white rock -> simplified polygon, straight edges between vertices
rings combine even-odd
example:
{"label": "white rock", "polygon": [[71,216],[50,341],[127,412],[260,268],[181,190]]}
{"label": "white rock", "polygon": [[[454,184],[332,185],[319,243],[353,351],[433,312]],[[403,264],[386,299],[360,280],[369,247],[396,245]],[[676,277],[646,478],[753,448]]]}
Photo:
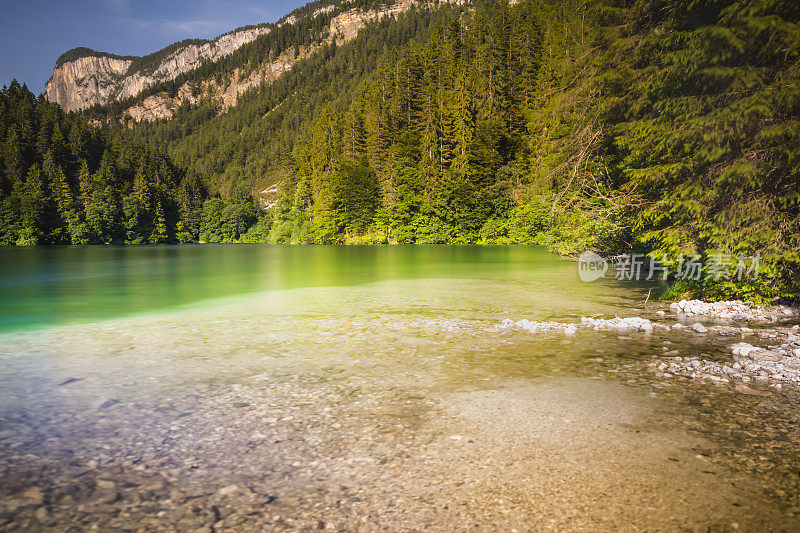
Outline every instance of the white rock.
{"label": "white rock", "polygon": [[709,330],[708,329],[700,323],[694,323],[691,328],[696,332],[701,333],[705,333]]}
{"label": "white rock", "polygon": [[731,350],[733,355],[748,356],[751,352],[760,350],[758,348],[753,346],[747,343],[741,342],[743,343],[737,343],[731,346]]}
{"label": "white rock", "polygon": [[633,330],[648,333],[653,331],[653,325],[649,319],[645,319],[638,317],[629,317],[623,318],[617,317],[610,319],[596,319],[583,317],[582,324],[590,326],[597,330],[604,330],[627,331]]}

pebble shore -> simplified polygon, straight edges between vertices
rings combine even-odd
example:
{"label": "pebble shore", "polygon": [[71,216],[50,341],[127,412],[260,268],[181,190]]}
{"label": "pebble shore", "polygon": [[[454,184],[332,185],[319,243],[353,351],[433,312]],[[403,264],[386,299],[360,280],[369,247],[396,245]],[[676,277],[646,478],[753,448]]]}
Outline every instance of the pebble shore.
{"label": "pebble shore", "polygon": [[[497,329],[517,329],[533,333],[547,333],[554,332],[573,335],[581,329],[616,332],[621,334],[632,333],[650,334],[654,332],[673,333],[713,337],[727,345],[728,357],[718,358],[680,355],[680,351],[670,348],[668,344],[662,345],[662,353],[654,354],[646,368],[660,377],[667,378],[677,375],[721,383],[736,382],[740,384],[737,390],[746,393],[753,392],[746,383],[755,382],[779,388],[787,383],[800,384],[800,324],[789,324],[800,319],[800,309],[786,306],[762,307],[752,306],[740,301],[706,302],[695,300],[681,300],[670,305],[670,310],[678,321],[667,323],[668,313],[662,310],[656,311],[653,319],[638,317],[591,318],[582,316],[580,323],[543,322],[505,319]],[[753,344],[743,341],[749,338]]]}
{"label": "pebble shore", "polygon": [[750,305],[741,301],[730,301],[708,302],[697,300],[681,300],[671,304],[670,308],[682,317],[700,317],[708,319],[743,321],[773,322],[789,318],[800,318],[800,309],[783,305],[763,307]]}
{"label": "pebble shore", "polygon": [[[656,372],[658,376],[668,378],[675,375],[721,383],[736,382],[736,390],[746,394],[758,394],[747,384],[752,382],[764,384],[780,389],[784,384],[800,384],[800,324],[788,324],[800,318],[800,309],[786,306],[764,307],[751,306],[741,301],[705,302],[694,300],[682,300],[669,305],[681,322],[666,326],[673,330],[687,330],[694,334],[715,336],[719,339],[729,339],[727,356],[713,358],[709,356],[678,356],[666,345],[662,347],[663,354],[654,355],[648,366],[649,371]],[[691,319],[702,319],[715,322],[711,326]]]}

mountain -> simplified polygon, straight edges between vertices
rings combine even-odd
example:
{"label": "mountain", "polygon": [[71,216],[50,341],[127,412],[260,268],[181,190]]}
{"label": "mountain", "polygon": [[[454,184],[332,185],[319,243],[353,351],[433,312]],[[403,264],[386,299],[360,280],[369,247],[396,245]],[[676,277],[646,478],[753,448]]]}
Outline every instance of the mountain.
{"label": "mountain", "polygon": [[123,56],[94,51],[88,48],[77,48],[67,52],[58,58],[53,74],[45,87],[45,93],[48,100],[58,104],[66,111],[82,110],[92,106],[106,104],[113,100],[122,100],[140,94],[145,88],[160,82],[173,80],[179,75],[199,67],[205,61],[215,61],[232,53],[240,47],[269,32],[271,28],[267,25],[238,29],[210,41],[194,39],[178,42],[145,57]]}
{"label": "mountain", "polygon": [[[121,56],[79,47],[68,51],[57,60],[53,74],[45,88],[46,98],[70,112],[115,103],[127,104],[120,114],[120,119],[137,121],[169,118],[182,104],[194,105],[202,98],[210,95],[226,109],[235,104],[242,93],[261,84],[273,81],[292,68],[296,60],[308,57],[321,46],[336,41],[341,44],[351,41],[369,21],[397,15],[420,3],[413,0],[402,0],[397,3],[378,3],[364,4],[351,1],[337,4],[317,2],[295,11],[273,24],[268,23],[236,29],[213,40],[187,39],[143,57]],[[264,50],[269,60],[260,62],[257,68],[248,68],[243,65],[233,65],[223,78],[196,75],[202,66],[214,64],[240,50],[240,57],[256,50]],[[270,31],[278,32],[270,39]]]}

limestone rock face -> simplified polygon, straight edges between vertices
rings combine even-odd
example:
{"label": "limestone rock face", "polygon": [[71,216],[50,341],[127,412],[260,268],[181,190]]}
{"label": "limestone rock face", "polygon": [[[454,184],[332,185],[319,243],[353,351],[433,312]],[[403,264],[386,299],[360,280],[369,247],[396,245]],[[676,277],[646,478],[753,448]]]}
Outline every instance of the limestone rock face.
{"label": "limestone rock face", "polygon": [[67,62],[54,69],[53,75],[45,87],[45,95],[49,101],[58,103],[65,111],[73,111],[83,109],[98,103],[106,103],[116,90],[121,79],[133,61],[124,59],[115,59],[110,57],[90,56]]}
{"label": "limestone rock face", "polygon": [[[198,99],[197,95],[211,95],[219,104],[222,112],[236,105],[240,96],[245,92],[264,83],[270,84],[291,69],[297,61],[308,57],[322,45],[301,46],[297,57],[291,48],[272,60],[264,62],[246,76],[237,69],[219,84],[214,78],[205,80],[195,87],[188,83],[181,86],[176,96],[170,98],[165,92],[152,96],[124,111],[122,120],[147,121],[169,118],[173,112],[185,102],[193,105]],[[332,18],[328,31],[329,37],[324,41],[330,43],[335,37],[340,45],[351,41],[368,22],[387,16],[394,16],[409,9],[415,4],[420,5],[419,0],[401,0],[396,3],[377,10],[350,9]],[[334,6],[327,6],[316,11],[312,16],[332,10]],[[295,16],[290,16],[282,24],[292,24],[296,22]],[[452,3],[462,4],[464,0],[453,0]]]}
{"label": "limestone rock face", "polygon": [[213,62],[232,53],[243,45],[252,41],[261,35],[269,32],[270,28],[254,28],[225,35],[214,41],[200,45],[190,44],[166,57],[153,72],[136,72],[125,78],[122,83],[116,99],[122,100],[138,94],[148,86],[156,82],[172,80],[181,74],[201,66],[202,62],[207,60]]}
{"label": "limestone rock face", "polygon": [[[67,62],[55,69],[53,76],[46,85],[46,97],[69,111],[85,109],[94,105],[123,100],[136,96],[153,84],[174,79],[181,74],[194,70],[207,61],[217,61],[269,31],[269,27],[257,27],[232,32],[213,41],[198,44],[188,43],[165,55],[159,63],[146,69],[138,66],[136,60],[111,58],[100,54]],[[224,76],[184,83],[173,96],[163,92],[151,95],[124,110],[119,117],[120,121],[150,121],[170,118],[183,103],[195,104],[199,98],[210,97],[219,103],[221,113],[235,105],[243,93],[260,85],[271,83],[293,67],[296,61],[309,57],[321,44],[300,46],[296,56],[292,46],[272,60],[265,61],[252,70],[241,72],[238,68]],[[414,5],[433,5],[432,0],[398,0],[394,3],[374,10],[350,9],[337,14],[331,21],[325,42],[329,43],[335,38],[339,45],[354,39],[360,30],[371,21],[394,16],[408,10]],[[312,16],[333,10],[333,4],[317,9]],[[297,18],[293,15],[286,18],[280,25],[295,24]],[[455,4],[463,4],[466,0],[443,0]]]}
{"label": "limestone rock face", "polygon": [[161,93],[149,96],[136,106],[132,107],[127,110],[128,114],[137,122],[143,120],[151,121],[166,118],[170,118],[175,108],[172,99]]}
{"label": "limestone rock face", "polygon": [[222,36],[216,40],[200,44],[190,43],[179,48],[166,56],[155,68],[149,71],[141,69],[131,72],[130,68],[134,61],[129,59],[116,59],[100,54],[69,61],[55,68],[52,76],[45,86],[45,95],[48,100],[59,104],[67,111],[74,111],[84,109],[96,104],[104,104],[114,100],[121,100],[138,94],[154,83],[171,80],[182,74],[198,67],[205,61],[215,61],[232,53],[243,45],[270,31],[269,27],[258,27],[238,31]]}

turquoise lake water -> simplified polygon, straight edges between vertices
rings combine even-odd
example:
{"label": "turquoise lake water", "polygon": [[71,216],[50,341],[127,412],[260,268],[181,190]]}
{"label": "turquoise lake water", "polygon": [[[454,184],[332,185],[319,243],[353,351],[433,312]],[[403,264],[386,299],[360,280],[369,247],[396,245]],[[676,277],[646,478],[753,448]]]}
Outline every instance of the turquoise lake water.
{"label": "turquoise lake water", "polygon": [[590,311],[590,302],[602,303],[610,298],[633,299],[641,297],[641,287],[603,280],[588,285],[578,279],[576,264],[556,257],[540,247],[502,246],[349,246],[191,245],[178,246],[143,246],[0,248],[0,332],[55,325],[87,322],[207,304],[219,299],[269,291],[312,287],[353,286],[377,282],[424,279],[485,281],[487,289],[498,284],[535,294],[539,315],[554,318],[574,315],[582,310]]}

